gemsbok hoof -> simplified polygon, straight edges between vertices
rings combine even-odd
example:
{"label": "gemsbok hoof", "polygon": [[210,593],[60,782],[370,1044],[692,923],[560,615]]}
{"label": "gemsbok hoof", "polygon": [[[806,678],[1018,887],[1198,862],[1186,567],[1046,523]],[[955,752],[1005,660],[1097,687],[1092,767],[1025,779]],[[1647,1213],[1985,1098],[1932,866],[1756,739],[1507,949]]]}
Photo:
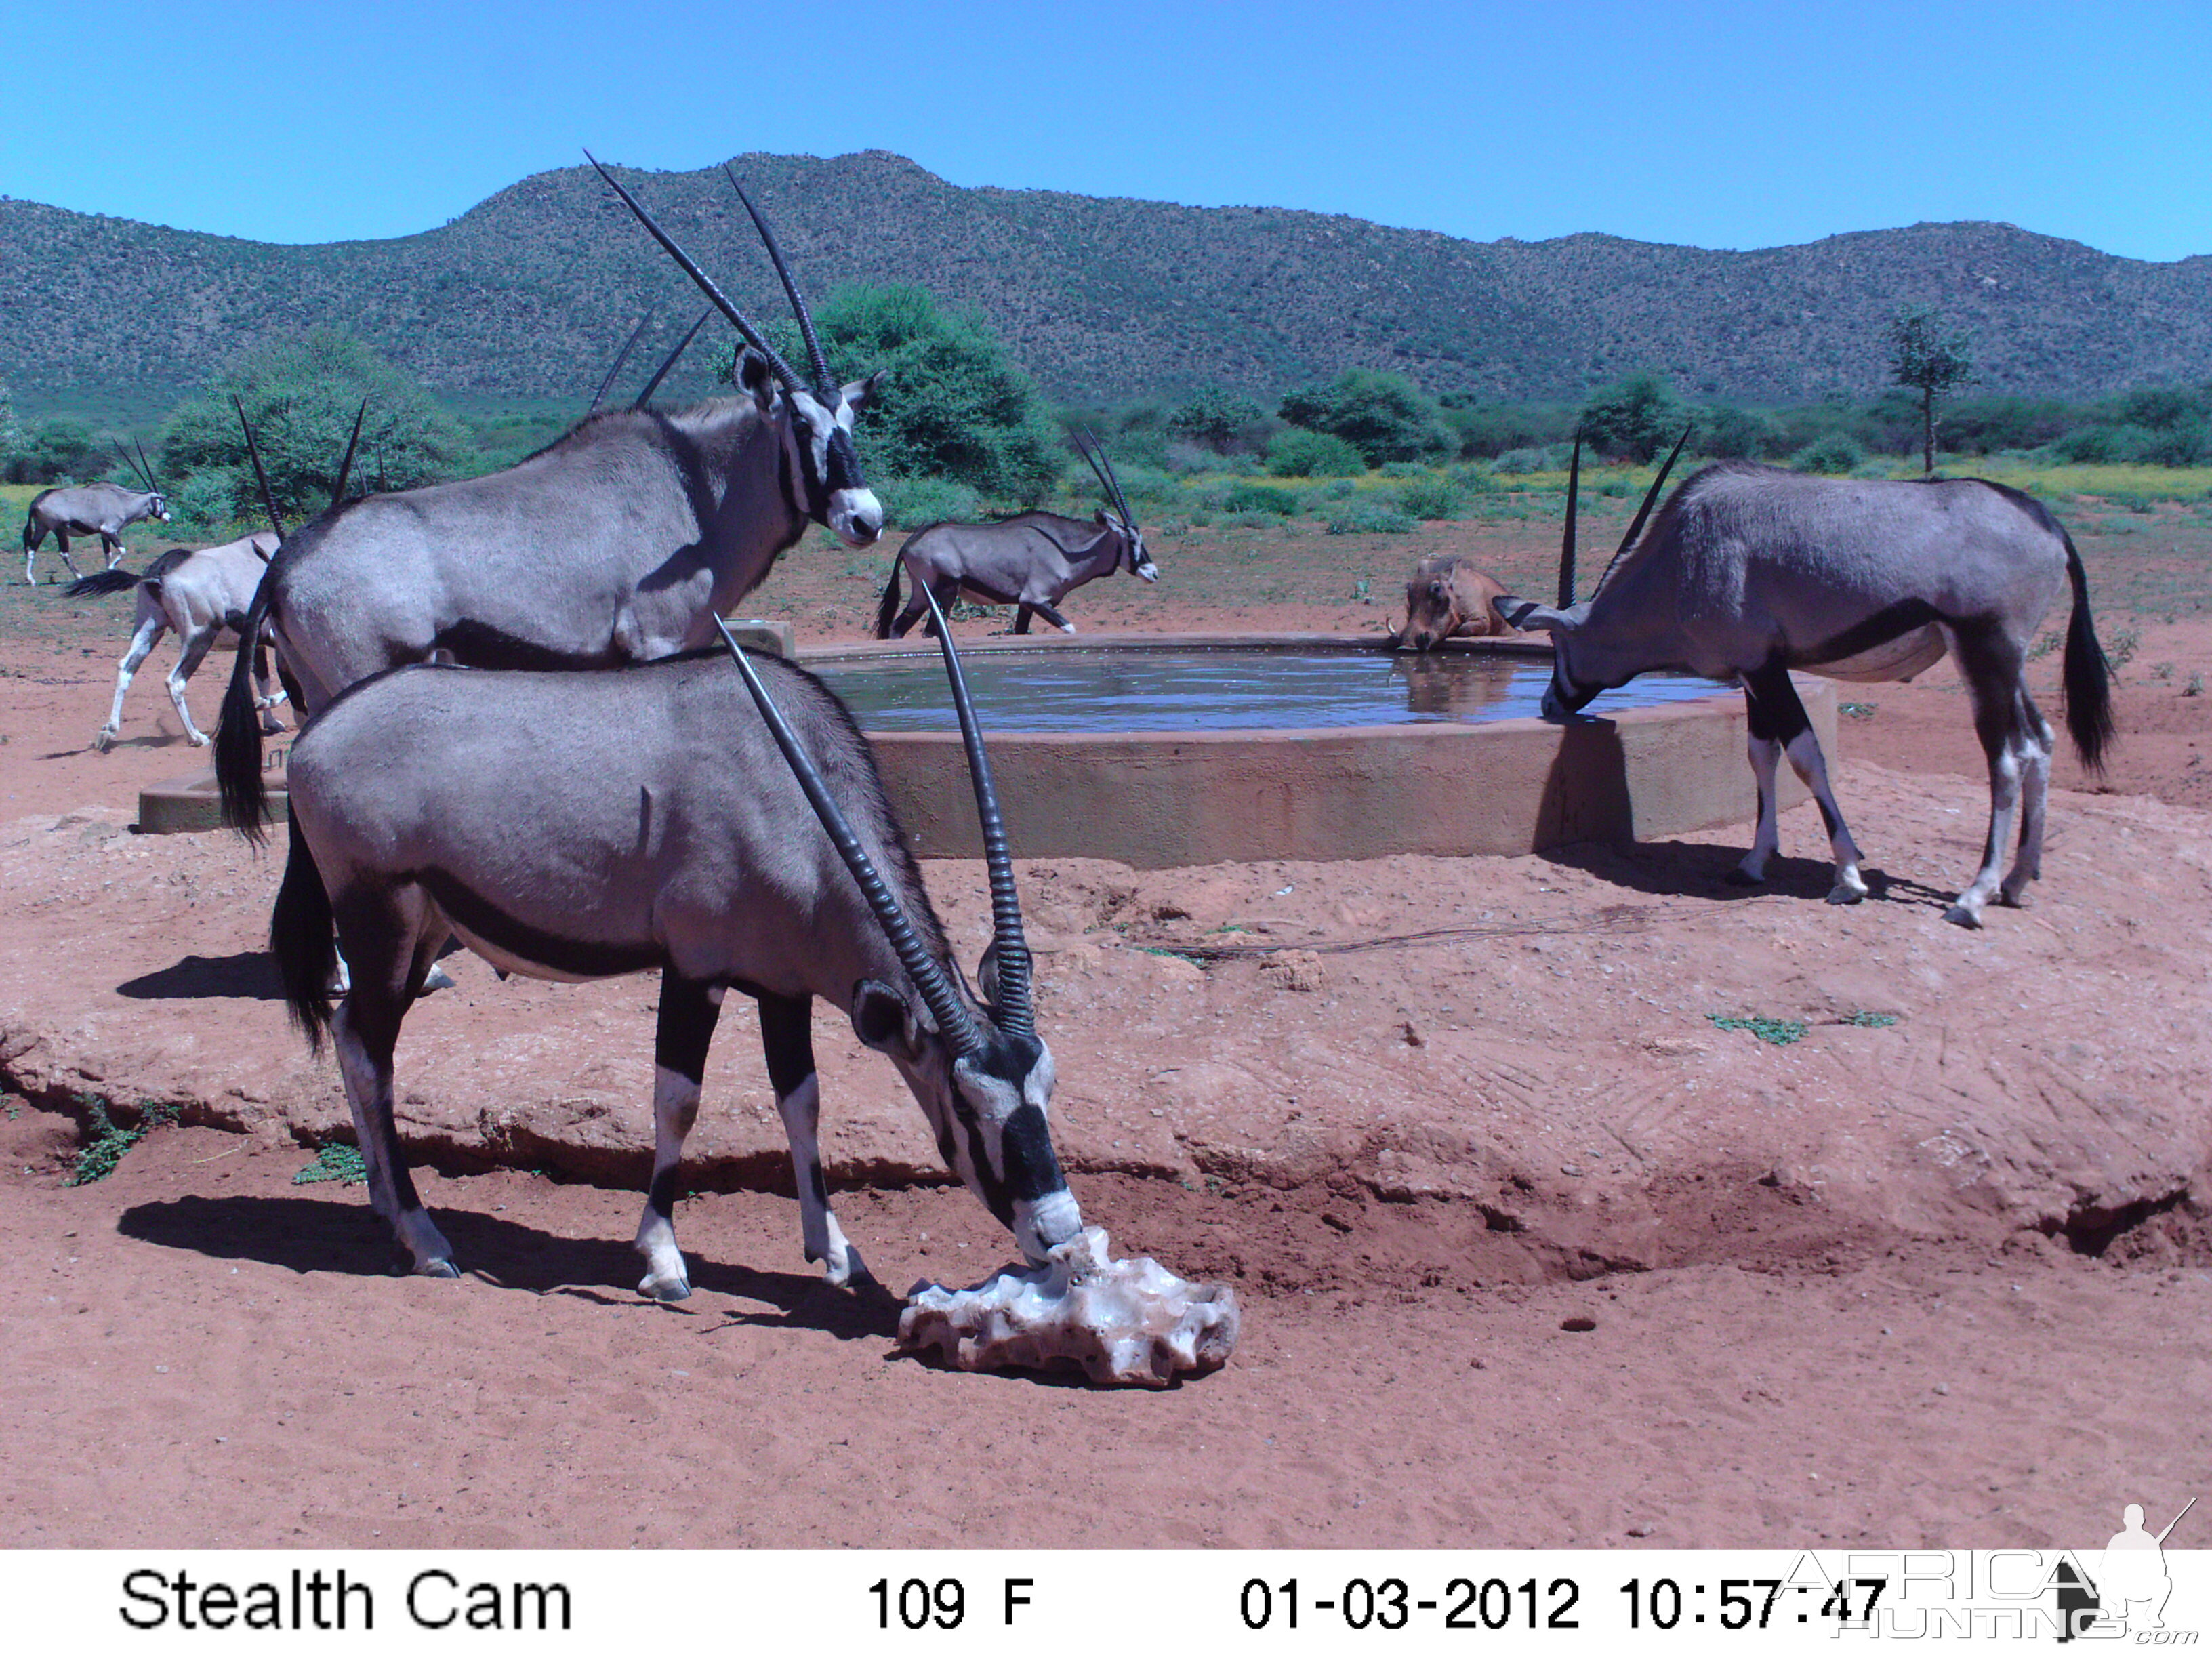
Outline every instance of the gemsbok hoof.
{"label": "gemsbok hoof", "polygon": [[692,1288],[687,1280],[680,1278],[663,1279],[649,1274],[637,1285],[640,1293],[650,1299],[663,1303],[675,1303],[688,1299],[692,1293]]}
{"label": "gemsbok hoof", "polygon": [[1831,889],[1826,897],[1826,902],[1831,905],[1848,905],[1860,903],[1869,896],[1864,887],[1854,887],[1840,883]]}
{"label": "gemsbok hoof", "polygon": [[1741,887],[1753,887],[1764,885],[1764,876],[1752,874],[1739,866],[1729,870],[1723,878],[1727,884]]}
{"label": "gemsbok hoof", "polygon": [[1972,930],[1978,930],[1983,926],[1978,913],[1962,905],[1954,904],[1946,911],[1944,920],[1952,924]]}

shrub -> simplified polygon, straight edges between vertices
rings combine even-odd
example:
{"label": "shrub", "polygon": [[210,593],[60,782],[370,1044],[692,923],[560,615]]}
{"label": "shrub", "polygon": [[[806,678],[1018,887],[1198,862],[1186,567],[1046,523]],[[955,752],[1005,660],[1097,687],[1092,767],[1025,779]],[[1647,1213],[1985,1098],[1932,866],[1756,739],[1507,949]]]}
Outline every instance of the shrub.
{"label": "shrub", "polygon": [[0,470],[8,483],[43,485],[91,482],[116,471],[135,488],[141,487],[134,476],[123,470],[113,451],[97,439],[91,426],[82,421],[65,418],[47,421],[17,434],[9,446]]}
{"label": "shrub", "polygon": [[1508,451],[1496,458],[1495,471],[1499,474],[1519,476],[1548,469],[1552,463],[1548,450],[1534,447],[1523,447]]}
{"label": "shrub", "polygon": [[984,515],[981,498],[975,488],[951,479],[926,477],[875,481],[874,485],[889,523],[904,529],[915,529],[939,521],[975,521]]}
{"label": "shrub", "polygon": [[[367,401],[353,485],[404,489],[454,476],[474,450],[465,430],[421,385],[364,342],[340,329],[320,327],[246,353],[171,414],[161,443],[165,479],[195,502],[195,512],[214,512],[216,489],[228,492],[228,520],[264,523],[263,507],[233,398],[245,407],[278,510],[291,525],[327,506],[357,410]],[[206,474],[209,481],[195,493],[184,489],[181,475]]]}
{"label": "shrub", "polygon": [[1352,369],[1323,386],[1304,387],[1286,395],[1279,406],[1283,418],[1294,426],[1340,437],[1355,447],[1370,465],[1389,461],[1437,459],[1458,453],[1459,437],[1444,421],[1440,407],[1403,375],[1365,369]]}
{"label": "shrub", "polygon": [[1267,444],[1266,470],[1273,476],[1287,477],[1337,477],[1364,473],[1368,466],[1361,452],[1342,437],[1294,427],[1276,434]]}
{"label": "shrub", "polygon": [[1242,441],[1249,439],[1267,420],[1267,413],[1255,400],[1244,394],[1217,387],[1205,387],[1193,393],[1168,416],[1170,430],[1220,453]]}
{"label": "shrub", "polygon": [[[1012,362],[1001,342],[978,314],[940,307],[929,290],[912,283],[847,283],[832,289],[812,314],[825,353],[840,374],[889,371],[855,428],[855,441],[868,473],[908,479],[945,478],[968,484],[988,497],[1034,504],[1062,471],[1060,443],[1033,380]],[[802,362],[793,337],[784,355]],[[724,359],[724,379],[731,374],[734,353]]]}
{"label": "shrub", "polygon": [[1416,528],[1416,522],[1388,493],[1368,492],[1332,508],[1324,520],[1325,532],[1332,535],[1368,533],[1404,533]]}
{"label": "shrub", "polygon": [[1459,518],[1463,511],[1463,499],[1458,488],[1449,478],[1436,474],[1407,481],[1396,493],[1402,510],[1416,520],[1437,520]]}
{"label": "shrub", "polygon": [[1647,462],[1674,444],[1685,424],[1686,415],[1663,377],[1645,370],[1593,394],[1582,409],[1579,423],[1587,444],[1602,454]]}
{"label": "shrub", "polygon": [[1866,454],[1856,441],[1846,434],[1837,431],[1817,440],[1798,451],[1791,459],[1792,465],[1802,471],[1835,475],[1848,474],[1864,462]]}
{"label": "shrub", "polygon": [[1701,420],[1702,435],[1699,447],[1705,455],[1717,459],[1771,459],[1788,453],[1787,441],[1778,423],[1765,414],[1722,404],[1706,410]]}
{"label": "shrub", "polygon": [[1298,510],[1298,501],[1295,492],[1262,483],[1240,481],[1231,487],[1223,499],[1223,508],[1229,513],[1256,513],[1284,517],[1292,516]]}

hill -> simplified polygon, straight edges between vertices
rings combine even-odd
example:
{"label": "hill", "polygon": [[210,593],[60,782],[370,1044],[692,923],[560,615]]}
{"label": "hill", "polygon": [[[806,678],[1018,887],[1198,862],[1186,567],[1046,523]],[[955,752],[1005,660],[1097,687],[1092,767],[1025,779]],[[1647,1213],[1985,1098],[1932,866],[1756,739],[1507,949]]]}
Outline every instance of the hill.
{"label": "hill", "polygon": [[[1402,369],[1432,390],[1506,398],[1565,397],[1638,368],[1659,368],[1689,394],[1777,403],[1875,392],[1885,379],[1883,325],[1900,301],[1932,301],[1972,330],[1984,390],[2081,398],[2141,384],[2212,380],[2212,258],[2142,263],[2000,223],[1964,222],[1842,234],[1803,246],[1734,253],[1583,234],[1540,242],[1477,242],[1287,209],[1218,208],[953,185],[894,154],[868,152],[828,159],[747,155],[736,161],[812,293],[846,279],[911,280],[985,313],[1050,393],[1063,399],[1111,399],[1215,382],[1267,393],[1353,365]],[[319,321],[346,324],[445,394],[464,399],[584,400],[642,305],[657,297],[666,337],[696,310],[692,291],[587,167],[528,177],[441,228],[402,239],[307,246],[263,244],[0,199],[0,376],[30,408],[166,403],[243,347]],[[778,318],[783,301],[735,195],[713,170],[623,176],[751,315]]]}

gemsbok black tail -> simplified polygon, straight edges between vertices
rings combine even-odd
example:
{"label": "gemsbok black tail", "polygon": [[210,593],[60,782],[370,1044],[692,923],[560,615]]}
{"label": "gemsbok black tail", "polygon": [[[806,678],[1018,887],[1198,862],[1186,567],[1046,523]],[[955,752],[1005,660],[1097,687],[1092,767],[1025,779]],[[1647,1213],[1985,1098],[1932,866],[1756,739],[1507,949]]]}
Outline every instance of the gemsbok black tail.
{"label": "gemsbok black tail", "polygon": [[880,601],[875,624],[875,637],[880,640],[890,639],[893,623],[901,600],[901,572],[903,561],[902,554],[895,554],[891,563],[889,578]]}
{"label": "gemsbok black tail", "polygon": [[214,743],[215,767],[223,823],[258,846],[266,842],[267,789],[262,770],[262,735],[255,706],[253,666],[256,653],[248,647],[256,641],[267,615],[271,592],[269,574],[264,572],[249,611],[226,618],[241,642],[219,713]]}
{"label": "gemsbok black tail", "polygon": [[71,583],[64,591],[64,596],[72,599],[122,592],[135,587],[143,579],[139,574],[120,567],[117,567],[82,576]]}
{"label": "gemsbok black tail", "polygon": [[2063,531],[2074,604],[2063,648],[2063,670],[2066,723],[2083,765],[2092,774],[2102,775],[2106,756],[2116,736],[2110,694],[2111,665],[2094,634],[2083,564],[2069,537]]}
{"label": "gemsbok black tail", "polygon": [[287,865],[271,915],[270,945],[277,963],[291,1019],[316,1054],[319,1054],[334,1010],[331,989],[338,962],[332,908],[312,851],[295,823],[290,836]]}

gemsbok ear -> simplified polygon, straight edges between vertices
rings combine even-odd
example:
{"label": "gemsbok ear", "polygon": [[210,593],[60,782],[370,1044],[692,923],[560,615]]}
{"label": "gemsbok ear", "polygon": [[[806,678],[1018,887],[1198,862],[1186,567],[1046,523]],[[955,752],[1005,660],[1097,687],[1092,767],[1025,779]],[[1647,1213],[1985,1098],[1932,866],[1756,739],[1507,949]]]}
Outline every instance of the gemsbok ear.
{"label": "gemsbok ear", "polygon": [[851,1016],[855,1033],[865,1046],[882,1054],[914,1061],[921,1057],[922,1030],[909,1004],[889,986],[873,980],[862,980],[855,987]]}
{"label": "gemsbok ear", "polygon": [[775,385],[769,365],[758,355],[747,349],[739,351],[737,376],[739,386],[752,398],[757,406],[764,416],[769,412],[772,405]]}
{"label": "gemsbok ear", "polygon": [[1518,629],[1570,630],[1577,625],[1577,619],[1568,612],[1511,595],[1498,595],[1492,603],[1498,616],[1510,625]]}
{"label": "gemsbok ear", "polygon": [[856,412],[864,409],[886,378],[889,371],[885,369],[877,371],[862,380],[847,383],[842,389],[842,394],[847,404]]}

